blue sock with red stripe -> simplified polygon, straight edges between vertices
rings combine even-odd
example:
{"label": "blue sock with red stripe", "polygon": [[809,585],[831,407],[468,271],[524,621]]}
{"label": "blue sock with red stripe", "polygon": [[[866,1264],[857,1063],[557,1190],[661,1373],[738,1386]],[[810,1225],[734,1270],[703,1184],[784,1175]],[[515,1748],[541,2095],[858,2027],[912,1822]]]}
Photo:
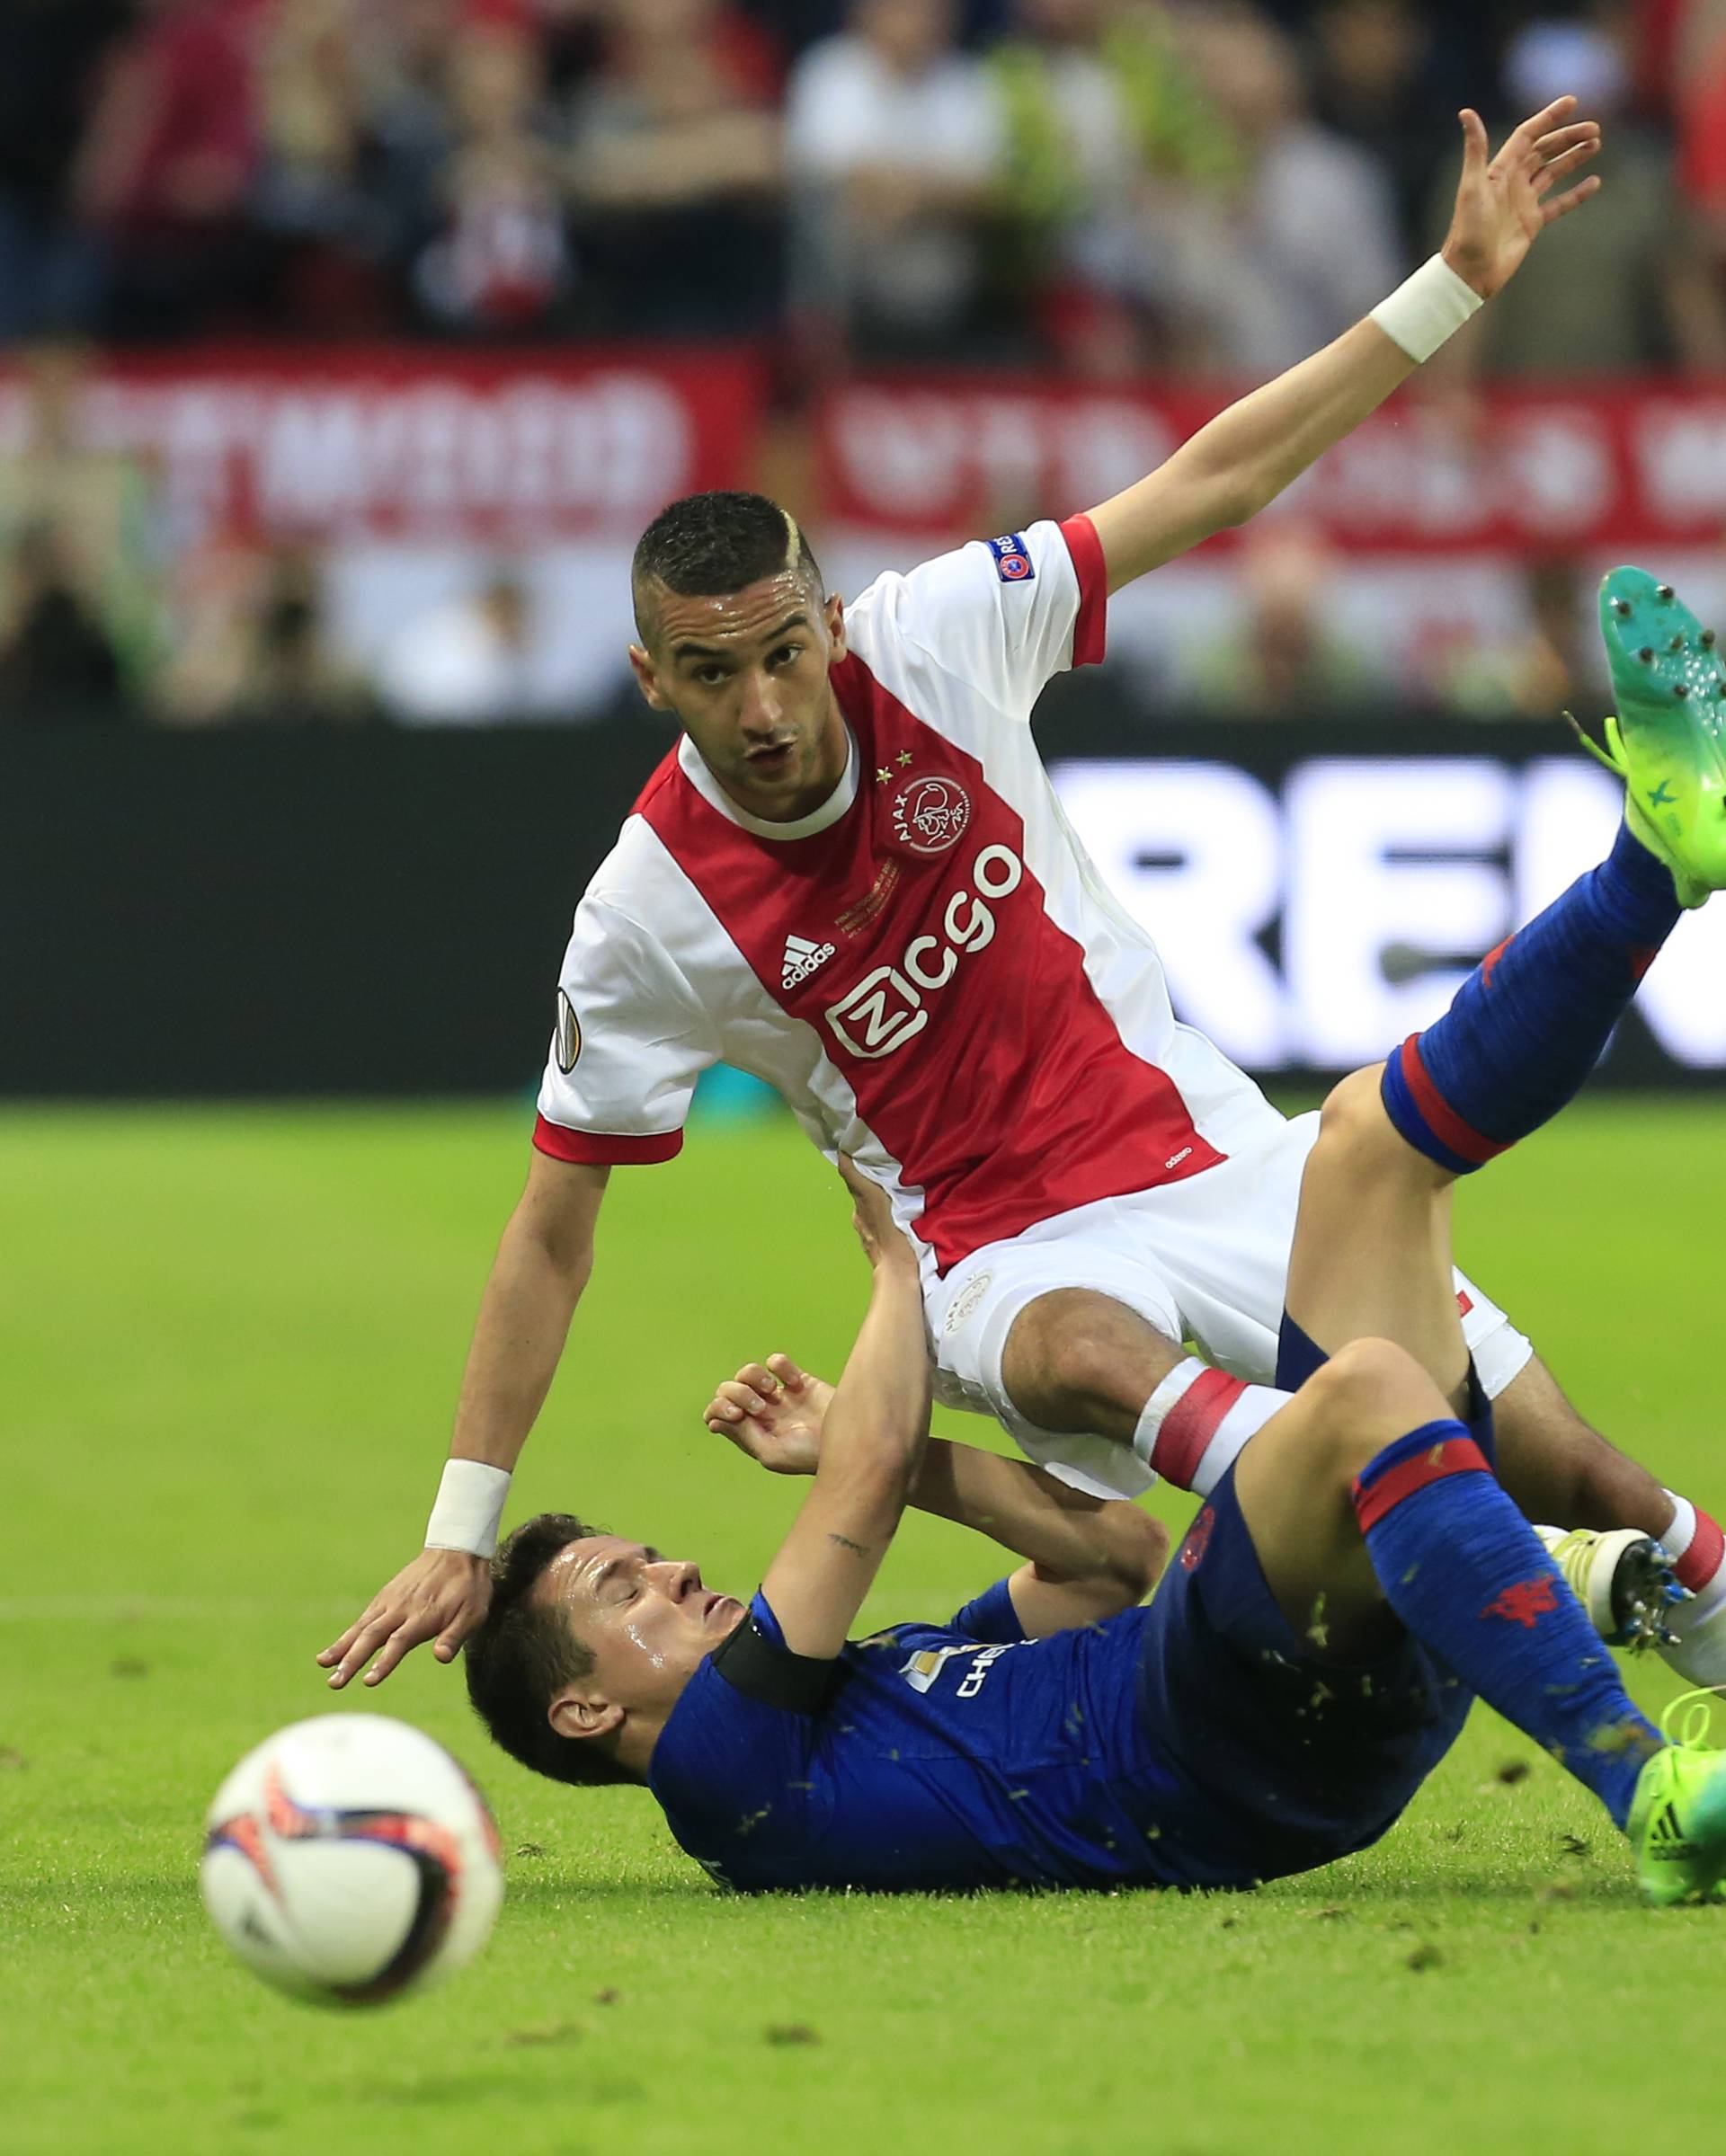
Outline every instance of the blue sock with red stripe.
{"label": "blue sock with red stripe", "polygon": [[1555,1114],[1584,1084],[1680,911],[1668,870],[1622,825],[1609,857],[1490,954],[1458,991],[1447,1014],[1389,1057],[1381,1092],[1391,1122],[1410,1144],[1455,1175],[1472,1172]]}
{"label": "blue sock with red stripe", "polygon": [[1625,1694],[1612,1656],[1524,1516],[1498,1483],[1485,1456],[1458,1421],[1430,1422],[1384,1448],[1357,1478],[1352,1495],[1367,1550],[1387,1601],[1406,1628],[1497,1711],[1547,1749],[1600,1798],[1621,1828],[1627,1816],[1641,1766],[1662,1740]]}

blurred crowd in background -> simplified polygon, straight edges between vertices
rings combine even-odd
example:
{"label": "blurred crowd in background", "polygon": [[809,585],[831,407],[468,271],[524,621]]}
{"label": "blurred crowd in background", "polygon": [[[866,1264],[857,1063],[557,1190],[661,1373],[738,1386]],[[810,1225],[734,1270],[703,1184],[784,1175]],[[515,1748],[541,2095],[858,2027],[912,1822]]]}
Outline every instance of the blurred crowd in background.
{"label": "blurred crowd in background", "polygon": [[[147,463],[81,440],[76,403],[88,350],[216,338],[543,347],[590,340],[759,342],[787,426],[819,387],[857,368],[948,364],[1081,378],[1254,381],[1296,360],[1371,308],[1443,235],[1457,169],[1457,105],[1478,104],[1496,129],[1568,90],[1610,128],[1602,197],[1544,244],[1505,297],[1431,369],[1426,394],[1462,410],[1480,380],[1663,376],[1726,380],[1726,0],[1602,0],[1571,7],[1394,0],[4,0],[0,8],[0,347],[29,394],[28,435],[0,463],[0,693],[9,708],[100,709],[191,722],[271,714],[476,718],[522,706],[531,597],[508,561],[485,565],[437,620],[361,667],[334,653],[316,554],[299,548],[184,558]],[[1286,532],[1243,558],[1241,604],[1255,638],[1194,662],[1179,686],[1189,705],[1272,710],[1383,696],[1360,656],[1323,626],[1324,550]],[[1539,708],[1576,677],[1587,602],[1576,563],[1534,563],[1518,635],[1455,670],[1441,700],[1463,709]]]}

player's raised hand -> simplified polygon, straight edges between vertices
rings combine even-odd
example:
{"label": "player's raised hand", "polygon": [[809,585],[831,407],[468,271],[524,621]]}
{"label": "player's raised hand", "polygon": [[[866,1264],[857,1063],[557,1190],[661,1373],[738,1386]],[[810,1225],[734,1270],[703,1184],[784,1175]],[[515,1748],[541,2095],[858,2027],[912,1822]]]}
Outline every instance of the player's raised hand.
{"label": "player's raised hand", "polygon": [[819,1466],[822,1430],[834,1387],[801,1369],[787,1355],[776,1353],[764,1362],[745,1363],[734,1380],[723,1382],[704,1413],[707,1428],[728,1438],[752,1460],[776,1474],[812,1476]]}
{"label": "player's raised hand", "polygon": [[1573,120],[1578,100],[1565,95],[1521,123],[1492,157],[1483,120],[1472,108],[1460,113],[1464,140],[1464,161],[1452,224],[1442,251],[1446,262],[1483,297],[1490,298],[1508,281],[1544,228],[1587,200],[1602,184],[1597,174],[1554,191],[1597,154],[1601,138],[1598,122]]}
{"label": "player's raised hand", "polygon": [[485,1559],[459,1549],[425,1548],[374,1597],[360,1618],[316,1659],[330,1672],[329,1687],[342,1690],[371,1655],[377,1658],[363,1680],[369,1687],[381,1682],[413,1647],[432,1639],[439,1661],[452,1661],[461,1644],[484,1620],[492,1595],[490,1570]]}

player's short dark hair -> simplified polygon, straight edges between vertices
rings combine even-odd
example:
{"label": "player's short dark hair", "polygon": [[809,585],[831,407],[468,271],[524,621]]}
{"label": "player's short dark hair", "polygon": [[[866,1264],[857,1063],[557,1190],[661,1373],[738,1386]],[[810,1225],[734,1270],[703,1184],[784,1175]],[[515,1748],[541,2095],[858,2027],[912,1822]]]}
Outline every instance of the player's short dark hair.
{"label": "player's short dark hair", "polygon": [[564,1737],[548,1722],[549,1704],[563,1688],[591,1674],[594,1655],[572,1632],[564,1612],[546,1605],[533,1592],[550,1563],[568,1544],[602,1532],[569,1513],[541,1513],[517,1527],[499,1548],[491,1564],[493,1592],[487,1616],[465,1646],[465,1672],[469,1700],[496,1743],[521,1763],[551,1779],[572,1784],[616,1783],[635,1779],[618,1762],[604,1740]]}
{"label": "player's short dark hair", "polygon": [[728,596],[783,572],[793,563],[819,597],[825,591],[822,573],[807,538],[789,512],[766,496],[746,492],[715,491],[695,494],[672,502],[651,523],[638,543],[632,563],[632,589],[638,632],[645,641],[652,630],[647,595],[654,582],[686,597]]}

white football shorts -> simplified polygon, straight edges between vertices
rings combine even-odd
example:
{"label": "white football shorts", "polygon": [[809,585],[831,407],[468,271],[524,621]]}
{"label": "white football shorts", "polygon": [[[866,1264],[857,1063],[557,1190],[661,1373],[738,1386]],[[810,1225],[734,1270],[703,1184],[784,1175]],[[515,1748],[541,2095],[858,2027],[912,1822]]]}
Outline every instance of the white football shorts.
{"label": "white football shorts", "polygon": [[[926,1294],[926,1312],[937,1363],[936,1397],[947,1405],[994,1415],[1028,1456],[1073,1486],[1100,1496],[1134,1496],[1156,1479],[1129,1447],[1095,1435],[1050,1433],[1028,1421],[1007,1395],[1001,1366],[1009,1335],[1020,1312],[1042,1295],[1061,1289],[1090,1289],[1134,1309],[1171,1340],[1190,1342],[1207,1362],[1250,1382],[1272,1385],[1303,1165],[1320,1128],[1315,1112],[1290,1120],[1270,1119],[1224,1162],[1190,1179],[1077,1208],[971,1254]],[[1499,1395],[1531,1360],[1532,1345],[1499,1309],[1459,1271],[1455,1274],[1467,1344],[1489,1397]]]}

